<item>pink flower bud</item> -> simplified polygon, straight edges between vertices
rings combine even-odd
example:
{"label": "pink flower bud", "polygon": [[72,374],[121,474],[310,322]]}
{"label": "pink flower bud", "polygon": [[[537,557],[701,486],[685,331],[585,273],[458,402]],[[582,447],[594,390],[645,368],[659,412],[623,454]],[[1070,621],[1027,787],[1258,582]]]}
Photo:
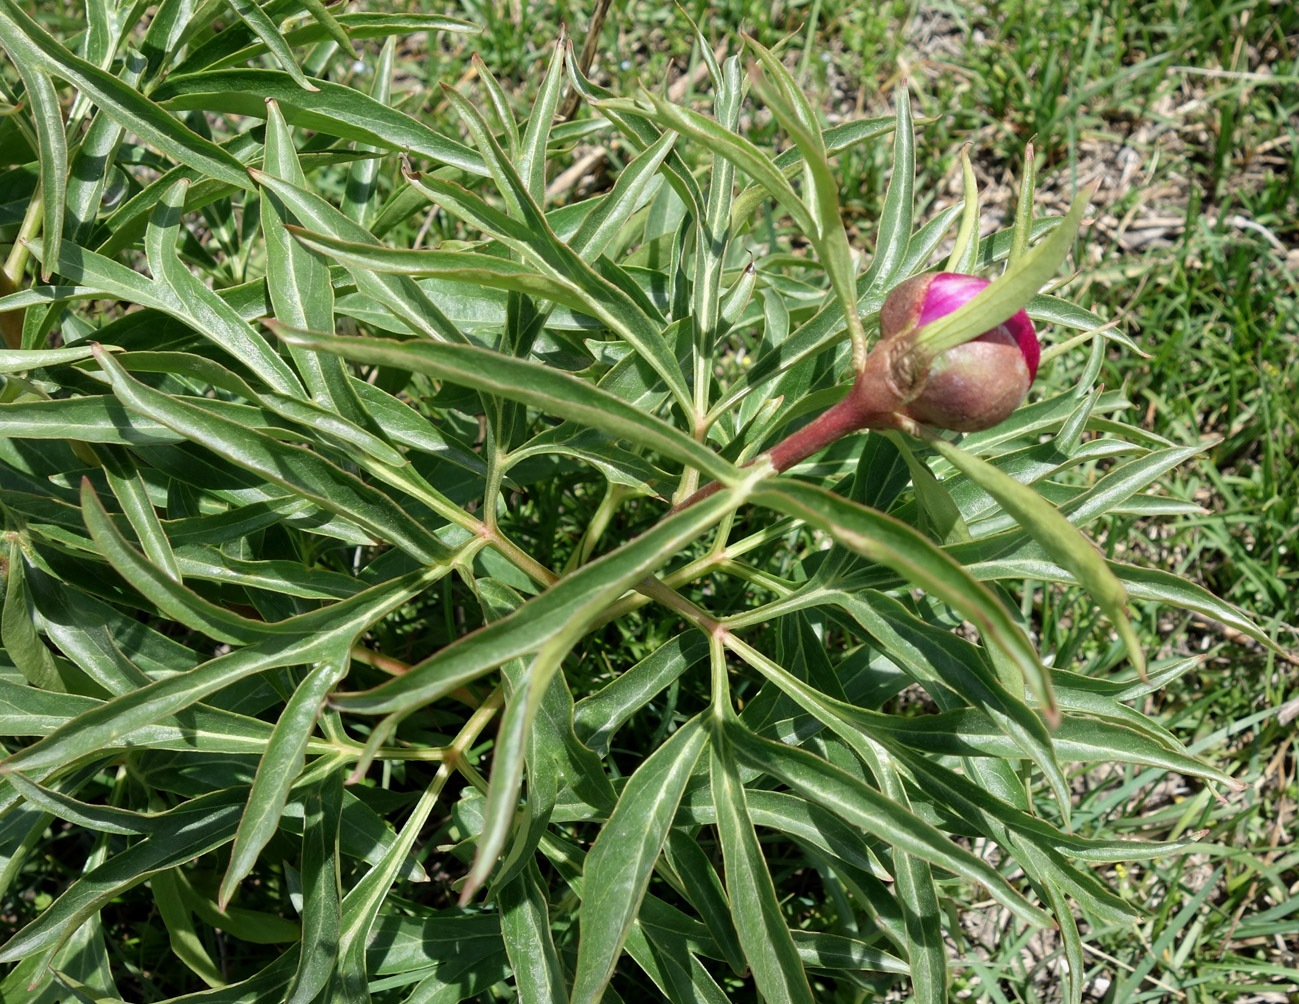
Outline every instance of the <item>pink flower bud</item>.
{"label": "pink flower bud", "polygon": [[[970,341],[944,351],[930,363],[923,390],[902,409],[902,413],[922,423],[959,432],[971,432],[990,428],[1000,423],[1021,404],[1037,372],[1040,349],[1033,324],[1023,309],[1010,319]],[[989,285],[989,279],[954,273],[918,275],[899,284],[889,294],[880,312],[882,341],[911,336],[930,323],[960,307]]]}

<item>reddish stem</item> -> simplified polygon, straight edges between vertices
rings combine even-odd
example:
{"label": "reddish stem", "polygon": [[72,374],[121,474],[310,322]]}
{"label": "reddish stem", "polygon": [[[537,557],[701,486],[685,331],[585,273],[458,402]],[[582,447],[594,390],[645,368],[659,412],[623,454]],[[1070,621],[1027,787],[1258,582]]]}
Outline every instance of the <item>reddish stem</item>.
{"label": "reddish stem", "polygon": [[[776,473],[784,472],[848,434],[868,428],[898,428],[900,419],[896,412],[908,399],[891,378],[891,353],[876,350],[868,359],[866,368],[858,374],[852,388],[846,397],[745,466],[765,460],[769,460]],[[721,483],[713,482],[698,490],[672,508],[671,513],[678,512],[716,493],[721,487]]]}

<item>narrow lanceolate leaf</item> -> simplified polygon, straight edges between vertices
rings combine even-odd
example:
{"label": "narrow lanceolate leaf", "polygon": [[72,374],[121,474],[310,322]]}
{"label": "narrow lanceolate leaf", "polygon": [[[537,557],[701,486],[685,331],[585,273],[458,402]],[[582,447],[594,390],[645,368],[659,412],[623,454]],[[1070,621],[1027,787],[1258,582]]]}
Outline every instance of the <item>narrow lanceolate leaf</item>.
{"label": "narrow lanceolate leaf", "polygon": [[[802,153],[804,162],[804,191],[809,193],[816,229],[810,233],[844,314],[853,343],[856,365],[863,365],[866,349],[860,318],[857,310],[853,259],[841,218],[838,194],[838,180],[827,161],[823,138],[814,114],[793,78],[775,56],[751,38],[747,43],[756,51],[763,66],[776,82],[774,90],[759,76],[752,76],[753,89],[762,97]],[[904,239],[909,237],[910,223],[909,218],[897,231]]]}
{"label": "narrow lanceolate leaf", "polygon": [[276,629],[264,623],[244,617],[203,599],[133,548],[116,527],[101,503],[88,479],[83,479],[81,491],[82,508],[87,527],[102,555],[138,589],[162,611],[177,621],[220,641],[243,644],[263,638]]}
{"label": "narrow lanceolate leaf", "polygon": [[27,564],[18,534],[11,534],[7,551],[8,568],[4,577],[5,593],[0,620],[0,644],[19,673],[38,692],[54,691],[61,692],[69,689],[61,678],[58,664],[49,648],[39,638],[28,607]]}
{"label": "narrow lanceolate leaf", "polygon": [[54,903],[0,948],[0,962],[11,962],[57,947],[82,924],[116,896],[145,880],[155,872],[178,865],[224,844],[233,835],[244,792],[236,789],[218,792],[189,800],[157,821],[156,829],[148,838],[111,857],[101,865],[75,881]]}
{"label": "narrow lanceolate leaf", "polygon": [[343,899],[337,970],[342,985],[338,990],[345,1000],[363,999],[366,986],[365,946],[371,929],[392,885],[403,872],[405,859],[423,828],[450,774],[449,770],[444,764],[420,797],[397,837],[385,851],[379,862],[356,882]]}
{"label": "narrow lanceolate leaf", "polygon": [[327,984],[336,964],[341,921],[341,898],[339,886],[339,832],[343,809],[343,773],[340,767],[311,787],[304,800],[301,881],[303,891],[301,953],[289,994],[283,1004],[310,1004]]}
{"label": "narrow lanceolate leaf", "polygon": [[986,490],[1054,560],[1070,570],[1111,622],[1123,640],[1130,660],[1140,675],[1145,672],[1145,655],[1139,639],[1128,618],[1126,608],[1128,597],[1121,583],[1108,566],[1103,557],[1069,520],[1031,488],[1020,483],[996,467],[940,439],[934,439],[933,446],[951,464]]}
{"label": "narrow lanceolate leaf", "polygon": [[[327,8],[323,0],[302,0],[301,6],[311,17],[318,28],[339,45],[343,52],[354,60],[360,58],[347,29],[339,21]],[[283,35],[281,36],[289,45],[296,44]]]}
{"label": "narrow lanceolate leaf", "polygon": [[[44,238],[53,258],[57,259],[62,240],[68,177],[68,152],[61,106],[54,85],[44,70],[19,57],[13,46],[6,41],[6,45],[15,59],[15,66],[22,78],[38,137]],[[44,262],[44,276],[49,277],[54,270]]]}
{"label": "narrow lanceolate leaf", "polygon": [[291,395],[302,396],[302,387],[290,368],[274,351],[262,333],[242,318],[237,311],[194,275],[180,259],[177,252],[181,221],[188,181],[182,179],[164,193],[150,217],[145,239],[149,265],[160,290],[166,290],[177,312],[236,359],[250,366],[275,390]]}
{"label": "narrow lanceolate leaf", "polygon": [[[930,866],[924,859],[894,849],[894,868],[898,898],[904,905],[904,920],[908,946],[907,952],[915,1004],[947,1004],[948,969],[941,918],[941,907]],[[911,808],[901,777],[887,753],[882,749],[872,747],[875,757],[869,763],[883,793],[908,812]]]}
{"label": "narrow lanceolate leaf", "polygon": [[620,173],[613,189],[599,200],[596,206],[589,211],[568,244],[587,262],[595,261],[637,208],[647,187],[672,149],[678,134],[673,132],[667,132],[633,159]]}
{"label": "narrow lanceolate leaf", "polygon": [[320,88],[307,79],[298,65],[289,46],[273,22],[254,0],[225,0],[225,2],[262,42],[276,61],[303,90],[314,93]]}
{"label": "narrow lanceolate leaf", "polygon": [[172,548],[148,494],[143,477],[123,452],[107,447],[102,450],[104,472],[110,487],[126,515],[150,562],[178,584],[181,580],[181,574]]}
{"label": "narrow lanceolate leaf", "polygon": [[772,1004],[811,1004],[814,1000],[805,972],[780,909],[772,879],[752,825],[730,738],[746,731],[737,723],[716,729],[711,749],[711,785],[717,812],[717,825],[724,861],[727,892],[731,902],[740,943],[762,998]]}
{"label": "narrow lanceolate leaf", "polygon": [[[1238,608],[1216,597],[1203,587],[1181,576],[1158,569],[1145,568],[1113,561],[1106,561],[1131,598],[1163,603],[1203,615],[1232,627],[1279,654],[1289,654]],[[1076,581],[1072,573],[1055,563],[1040,557],[1027,558],[991,559],[968,566],[970,573],[983,580],[1029,578],[1070,584]]]}
{"label": "narrow lanceolate leaf", "polygon": [[893,143],[893,171],[884,199],[873,258],[866,276],[871,289],[882,290],[890,288],[896,279],[906,278],[900,267],[907,256],[914,210],[915,144],[908,89],[905,85],[894,90],[895,124]]}
{"label": "narrow lanceolate leaf", "polygon": [[[381,163],[379,156],[355,161],[349,170],[342,206],[344,213],[363,225],[368,225],[376,208],[376,182]],[[390,104],[390,94],[397,40],[391,36],[384,44],[374,68],[371,97],[383,104]],[[354,144],[354,149],[359,153],[371,153],[376,152],[374,147],[368,144]]]}
{"label": "narrow lanceolate leaf", "polygon": [[476,252],[398,249],[343,240],[290,226],[287,231],[303,246],[335,259],[349,268],[417,277],[432,277],[454,282],[518,292],[548,300],[582,313],[597,316],[595,309],[570,285],[554,280],[519,262]]}
{"label": "narrow lanceolate leaf", "polygon": [[252,187],[239,161],[210,141],[202,138],[121,80],[77,56],[54,39],[12,0],[0,0],[0,39],[17,63],[41,67],[47,73],[72,83],[94,102],[97,108],[134,134],[176,160],[241,189]]}
{"label": "narrow lanceolate leaf", "polygon": [[[67,348],[47,349],[25,349],[0,350],[0,374],[14,374],[26,372],[36,368],[66,364],[90,358],[92,354],[92,348],[87,345]],[[100,346],[107,351],[121,351],[117,346]]]}
{"label": "narrow lanceolate leaf", "polygon": [[98,358],[118,396],[129,409],[146,416],[203,445],[236,464],[294,492],[325,509],[338,514],[399,547],[426,564],[442,563],[448,556],[448,548],[388,496],[307,449],[281,442],[200,407],[182,402],[133,379],[112,357],[102,353]]}
{"label": "narrow lanceolate leaf", "polygon": [[572,1004],[597,1002],[613,972],[672,822],[686,783],[705,744],[707,733],[697,717],[681,728],[639,767],[627,784],[608,823],[602,829],[586,859],[584,887],[586,891],[581,914],[581,933]]}
{"label": "narrow lanceolate leaf", "polygon": [[418,342],[401,342],[372,338],[349,338],[280,328],[278,334],[288,342],[332,352],[358,361],[407,369],[527,404],[549,414],[589,426],[657,451],[724,483],[733,484],[741,477],[731,465],[672,426],[583,381],[555,369],[475,347]]}
{"label": "narrow lanceolate leaf", "polygon": [[303,767],[308,740],[314,731],[317,717],[328,694],[347,673],[348,661],[343,658],[323,662],[312,670],[297,688],[281,713],[259,765],[236,836],[228,867],[220,886],[218,901],[223,908],[229,902],[239,884],[252,870],[260,853],[277,829],[291,786]]}
{"label": "narrow lanceolate leaf", "polygon": [[[1026,145],[1017,199],[1012,243],[1009,258],[1012,263],[1022,257],[1027,251],[1032,223],[1032,207],[1036,184],[1034,144],[1031,141]],[[1081,989],[1081,980],[1077,979],[1075,984]]]}
{"label": "narrow lanceolate leaf", "polygon": [[667,101],[645,90],[637,101],[618,99],[598,102],[600,110],[647,118],[666,128],[672,129],[697,141],[713,152],[728,159],[762,186],[790,215],[803,233],[813,235],[820,233],[815,217],[794,190],[784,173],[768,156],[748,140],[728,130],[705,116]]}
{"label": "narrow lanceolate leaf", "polygon": [[774,776],[798,793],[830,809],[846,821],[893,844],[900,849],[985,886],[990,894],[1024,921],[1041,927],[1050,924],[1049,917],[1014,891],[996,869],[946,838],[941,832],[864,783],[807,750],[763,739],[737,726],[727,731],[742,763]]}
{"label": "narrow lanceolate leaf", "polygon": [[662,325],[624,287],[600,274],[555,235],[540,207],[494,137],[477,108],[452,88],[445,92],[475,138],[511,213],[502,213],[463,188],[438,178],[405,174],[409,182],[456,215],[493,236],[556,281],[572,285],[589,304],[589,309],[640,354],[666,383],[685,413],[690,414],[691,398],[678,363],[664,338]]}
{"label": "narrow lanceolate leaf", "polygon": [[[640,117],[644,112],[640,111],[628,116],[620,113],[616,107],[610,107],[610,102],[614,97],[613,93],[595,84],[585,77],[571,46],[569,45],[566,62],[571,86],[589,103],[604,102],[600,110],[634,145],[644,148],[651,146],[661,135],[649,122]],[[699,185],[689,167],[678,153],[674,151],[667,156],[664,169],[667,181],[685,204],[694,212],[696,218],[703,218],[704,199]]]}
{"label": "narrow lanceolate leaf", "polygon": [[501,931],[514,976],[519,1004],[547,1004],[565,999],[566,987],[560,962],[553,940],[545,891],[536,865],[531,863],[518,875],[498,889],[497,901],[501,914]]}
{"label": "narrow lanceolate leaf", "polygon": [[[304,0],[301,6],[312,13],[314,20],[285,31],[284,38],[293,47],[306,46],[333,39],[350,54],[350,41],[436,31],[479,32],[481,27],[466,21],[441,15],[350,12],[332,15],[333,25],[322,23],[318,12],[324,9],[324,0]],[[259,41],[249,44],[249,36],[228,32],[220,32],[191,50],[175,70],[176,75],[189,74],[200,70],[246,65],[266,51],[265,45]]]}
{"label": "narrow lanceolate leaf", "polygon": [[840,544],[874,561],[884,565],[943,600],[979,626],[985,637],[1009,655],[1040,698],[1048,714],[1057,714],[1050,680],[1026,636],[994,594],[966,570],[917,531],[895,519],[849,501],[823,489],[787,478],[774,485],[761,487],[753,494],[753,502],[801,519],[832,534]]}
{"label": "narrow lanceolate leaf", "polygon": [[[297,219],[274,193],[267,195],[260,217],[266,242],[267,286],[276,319],[283,323],[312,330],[323,330],[332,326],[334,314],[334,293],[327,264],[320,255],[298,245],[286,232],[285,225]],[[290,348],[295,363],[314,399],[319,403],[334,406],[340,413],[354,421],[363,417],[363,410],[357,404],[341,360],[321,354]],[[293,145],[292,136],[274,104],[268,103],[266,137],[263,164],[268,173],[285,178],[291,184],[305,186],[306,178]]]}
{"label": "narrow lanceolate leaf", "polygon": [[423,591],[451,568],[448,564],[421,569],[377,585],[353,597],[280,623],[286,631],[206,662],[191,670],[166,677],[84,712],[39,741],[9,756],[0,766],[0,773],[19,769],[35,777],[42,770],[70,762],[101,749],[125,735],[203,700],[209,695],[266,669],[326,660],[349,648],[357,636],[380,618]]}
{"label": "narrow lanceolate leaf", "polygon": [[309,95],[286,73],[277,70],[244,68],[198,72],[190,75],[169,77],[152,95],[161,107],[172,110],[202,110],[265,118],[267,98],[277,102],[287,122],[295,126],[428,159],[476,175],[488,174],[480,157],[467,147],[442,135],[413,118],[350,87],[324,80],[310,81],[320,92]]}
{"label": "narrow lanceolate leaf", "polygon": [[[122,264],[66,242],[62,243],[58,256],[46,255],[44,243],[36,239],[25,242],[35,257],[49,268],[78,283],[79,295],[92,291],[180,316],[175,303],[167,295],[164,287]],[[47,301],[43,298],[33,297],[31,289],[24,294],[16,294],[7,300],[14,308]]]}
{"label": "narrow lanceolate leaf", "polygon": [[94,831],[124,835],[147,834],[154,829],[155,817],[111,806],[93,805],[81,802],[62,793],[42,786],[28,779],[22,773],[14,772],[8,775],[11,784],[28,802],[59,818]]}
{"label": "narrow lanceolate leaf", "polygon": [[961,155],[963,190],[963,209],[959,228],[952,252],[946,266],[946,271],[968,274],[972,272],[978,257],[979,236],[978,225],[980,214],[977,181],[970,159],[968,145],[962,148]]}
{"label": "narrow lanceolate leaf", "polygon": [[528,194],[539,206],[544,198],[546,147],[564,83],[564,57],[566,46],[565,34],[561,26],[549,65],[528,119],[528,123],[519,146],[519,175]]}
{"label": "narrow lanceolate leaf", "polygon": [[[441,341],[466,342],[465,336],[413,280],[407,277],[377,274],[363,267],[352,273],[360,291],[382,303],[414,332]],[[265,172],[253,170],[250,175],[265,189],[269,190],[297,219],[299,223],[321,233],[350,242],[379,244],[375,237],[316,193]],[[273,124],[277,113],[272,110],[269,114]]]}
{"label": "narrow lanceolate leaf", "polygon": [[1069,787],[1056,758],[1049,733],[1039,717],[1023,702],[1022,688],[1018,695],[1010,693],[985,664],[983,655],[969,643],[910,614],[896,599],[873,590],[863,590],[856,593],[836,592],[833,601],[847,611],[891,653],[891,657],[923,680],[931,673],[973,706],[985,711],[1024,751],[1042,771],[1061,806],[1066,825],[1069,817]]}

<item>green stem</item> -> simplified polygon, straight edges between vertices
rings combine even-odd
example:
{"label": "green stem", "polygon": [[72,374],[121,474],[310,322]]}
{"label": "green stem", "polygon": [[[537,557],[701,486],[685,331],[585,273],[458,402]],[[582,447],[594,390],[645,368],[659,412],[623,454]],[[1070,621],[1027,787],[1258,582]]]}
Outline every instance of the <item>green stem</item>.
{"label": "green stem", "polygon": [[[41,192],[38,187],[31,200],[11,250],[0,273],[0,295],[7,295],[18,290],[30,256],[30,250],[27,241],[39,232],[43,221]],[[7,349],[22,349],[22,335],[26,310],[0,312],[0,333]]]}

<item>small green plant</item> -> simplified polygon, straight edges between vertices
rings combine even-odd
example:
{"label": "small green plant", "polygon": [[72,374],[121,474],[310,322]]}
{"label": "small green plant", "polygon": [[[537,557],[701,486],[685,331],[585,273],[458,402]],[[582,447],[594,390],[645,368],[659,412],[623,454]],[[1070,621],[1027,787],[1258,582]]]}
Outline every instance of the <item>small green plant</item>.
{"label": "small green plant", "polygon": [[[965,204],[914,220],[914,137],[905,88],[892,116],[825,128],[778,57],[754,40],[722,62],[700,37],[712,89],[709,115],[645,91],[620,97],[599,88],[561,42],[525,118],[481,61],[472,95],[445,88],[450,123],[439,131],[393,107],[389,85],[397,37],[472,26],[432,15],[334,14],[316,1],[253,4],[161,6],[141,33],[134,6],[89,19],[64,45],[11,0],[0,0],[6,147],[20,152],[4,183],[27,199],[6,263],[0,492],[6,531],[0,708],[0,889],[17,893],[0,998],[30,1000],[377,1001],[864,1000],[907,988],[918,1002],[946,1001],[962,913],[995,908],[1016,929],[1057,929],[1064,999],[1081,1001],[1085,967],[1078,921],[1114,928],[1140,915],[1104,876],[1106,866],[1178,853],[1194,841],[1117,840],[1072,829],[1069,764],[1138,764],[1235,787],[1132,705],[1194,665],[1147,659],[1125,610],[1130,596],[1191,610],[1271,644],[1243,614],[1175,575],[1103,557],[1081,530],[1104,514],[1193,511],[1142,491],[1194,453],[1126,422],[1124,396],[1097,386],[1107,343],[1127,343],[1095,314],[1039,290],[1055,277],[1078,230],[1085,197],[1063,218],[1033,219],[1033,171],[1025,169],[1014,226],[980,240],[978,200],[967,161]],[[964,439],[923,428],[937,413],[906,413],[948,353],[1006,322],[1022,333],[1021,308],[1057,341],[1041,358],[1090,352],[1078,382],[1014,410],[962,422]],[[889,293],[929,268],[955,225],[947,271],[998,276],[958,310],[873,333]],[[833,158],[869,143],[890,146],[892,177],[870,254],[849,244]],[[628,154],[610,188],[587,201],[548,206],[546,183],[578,137],[602,133]],[[1091,612],[1050,651],[1034,647],[1035,588],[1076,598]],[[387,38],[368,92],[336,81],[364,38]],[[787,142],[778,156],[745,138],[743,110],[767,108]],[[875,377],[897,392],[821,435]],[[27,887],[38,854],[60,862],[59,886]],[[575,121],[554,122],[565,86],[588,107]],[[1102,459],[1109,469],[1084,485],[1071,472]],[[1020,338],[1013,364],[1037,373]]]}

